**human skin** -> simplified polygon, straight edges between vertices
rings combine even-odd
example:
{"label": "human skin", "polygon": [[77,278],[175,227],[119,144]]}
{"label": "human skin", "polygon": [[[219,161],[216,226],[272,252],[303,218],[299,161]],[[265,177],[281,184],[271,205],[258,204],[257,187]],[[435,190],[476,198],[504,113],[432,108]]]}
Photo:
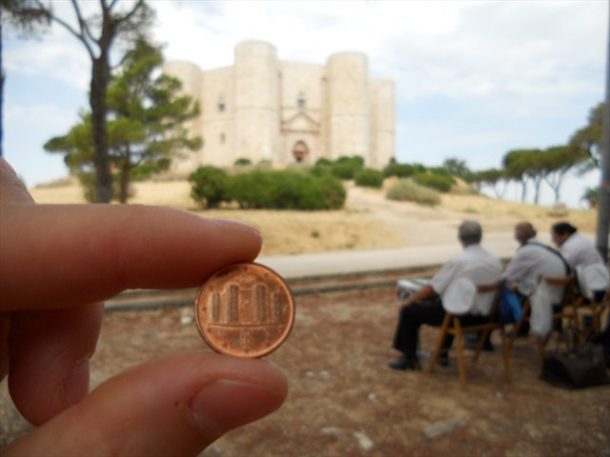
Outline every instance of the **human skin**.
{"label": "human skin", "polygon": [[103,301],[128,288],[179,288],[196,286],[216,270],[232,263],[252,261],[257,255],[261,245],[260,235],[250,227],[234,222],[204,219],[172,209],[128,205],[37,205],[6,161],[0,158],[0,380],[7,376],[10,394],[16,406],[25,418],[38,427],[3,450],[6,456],[33,455],[196,455],[225,432],[262,417],[280,407],[287,395],[287,382],[281,371],[266,361],[234,358],[212,354],[208,351],[191,351],[151,361],[113,377],[89,393],[89,359],[94,352],[103,316]]}

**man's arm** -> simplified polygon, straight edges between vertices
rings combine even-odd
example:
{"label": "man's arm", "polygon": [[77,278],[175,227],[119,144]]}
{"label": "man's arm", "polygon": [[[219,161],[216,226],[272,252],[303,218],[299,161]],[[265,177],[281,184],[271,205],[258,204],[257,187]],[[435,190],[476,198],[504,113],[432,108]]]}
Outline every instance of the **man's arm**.
{"label": "man's arm", "polygon": [[527,247],[524,247],[518,250],[502,275],[503,279],[506,279],[509,285],[523,281],[528,275],[531,270],[534,261],[531,250]]}
{"label": "man's arm", "polygon": [[417,301],[433,299],[437,295],[433,288],[429,285],[425,285],[416,292],[410,296],[403,304],[403,306],[407,306]]}

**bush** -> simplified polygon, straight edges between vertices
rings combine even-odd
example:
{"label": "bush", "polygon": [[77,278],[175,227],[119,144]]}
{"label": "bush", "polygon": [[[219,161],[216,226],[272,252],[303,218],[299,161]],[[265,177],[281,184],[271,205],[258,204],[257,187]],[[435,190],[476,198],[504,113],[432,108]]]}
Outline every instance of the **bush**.
{"label": "bush", "polygon": [[448,192],[451,188],[453,184],[453,178],[449,175],[450,176],[428,172],[414,175],[413,179],[417,184],[431,188],[441,192]]}
{"label": "bush", "polygon": [[360,168],[349,163],[334,163],[331,168],[332,175],[340,179],[345,180],[349,180],[353,179],[354,175]]}
{"label": "bush", "polygon": [[344,203],[346,194],[342,184],[339,180],[330,176],[319,176],[291,171],[263,171],[259,170],[231,177],[230,194],[239,204],[243,208],[289,209],[310,210],[333,209],[342,207]]}
{"label": "bush", "polygon": [[131,169],[131,181],[142,181],[150,179],[153,175],[168,170],[171,164],[170,159],[162,158],[155,162],[151,162],[147,161],[140,164],[136,166]]}
{"label": "bush", "polygon": [[412,176],[418,173],[423,173],[427,170],[423,165],[419,164],[400,164],[395,162],[389,164],[384,168],[383,173],[385,177],[395,176],[403,178]]}
{"label": "bush", "polygon": [[360,186],[377,188],[381,188],[383,185],[384,176],[380,171],[368,168],[366,168],[356,172],[354,176],[355,181],[356,185]]}
{"label": "bush", "polygon": [[410,201],[421,204],[433,206],[440,203],[440,194],[436,191],[426,187],[419,185],[409,178],[404,178],[397,181],[390,186],[385,197],[391,200],[406,201]]}
{"label": "bush", "polygon": [[339,163],[344,164],[348,163],[358,167],[360,168],[364,167],[364,161],[363,157],[359,156],[342,156],[336,160],[335,163]]}
{"label": "bush", "polygon": [[309,170],[310,174],[320,177],[321,176],[332,176],[332,167],[328,165],[325,165],[317,164]]}
{"label": "bush", "polygon": [[209,208],[213,208],[218,206],[220,202],[229,200],[229,178],[224,170],[210,166],[201,166],[190,175],[188,179],[191,184],[191,197],[197,202],[203,206]]}
{"label": "bush", "polygon": [[364,164],[364,159],[359,156],[353,156],[351,157],[341,157],[331,164],[331,171],[334,176],[343,180],[349,180],[354,179],[355,173],[363,168]]}
{"label": "bush", "polygon": [[250,159],[246,158],[239,158],[235,160],[234,165],[235,166],[248,166],[252,165],[252,161]]}
{"label": "bush", "polygon": [[322,166],[328,166],[332,165],[332,161],[328,159],[324,158],[319,158],[315,163],[315,167]]}

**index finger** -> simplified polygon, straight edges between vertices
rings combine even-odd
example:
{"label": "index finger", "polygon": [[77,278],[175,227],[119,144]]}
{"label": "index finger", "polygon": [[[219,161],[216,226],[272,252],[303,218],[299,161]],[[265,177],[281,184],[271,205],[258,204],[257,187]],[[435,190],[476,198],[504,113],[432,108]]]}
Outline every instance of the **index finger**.
{"label": "index finger", "polygon": [[254,259],[260,250],[261,242],[260,235],[252,228],[236,222],[207,219],[172,209],[131,205],[51,205],[7,204],[2,207],[0,222],[0,311],[65,307],[104,300],[127,288],[177,288],[197,285],[210,274],[225,265]]}

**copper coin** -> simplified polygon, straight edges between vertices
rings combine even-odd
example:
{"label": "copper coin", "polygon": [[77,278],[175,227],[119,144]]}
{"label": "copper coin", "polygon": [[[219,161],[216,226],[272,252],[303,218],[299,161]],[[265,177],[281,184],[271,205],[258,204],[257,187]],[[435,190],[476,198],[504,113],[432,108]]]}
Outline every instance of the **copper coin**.
{"label": "copper coin", "polygon": [[293,326],[295,314],[295,307],[291,292],[284,280],[276,273],[268,268],[254,263],[242,263],[229,266],[215,273],[202,284],[195,303],[197,325],[204,340],[217,352],[240,357],[261,357],[277,349],[287,337]]}

